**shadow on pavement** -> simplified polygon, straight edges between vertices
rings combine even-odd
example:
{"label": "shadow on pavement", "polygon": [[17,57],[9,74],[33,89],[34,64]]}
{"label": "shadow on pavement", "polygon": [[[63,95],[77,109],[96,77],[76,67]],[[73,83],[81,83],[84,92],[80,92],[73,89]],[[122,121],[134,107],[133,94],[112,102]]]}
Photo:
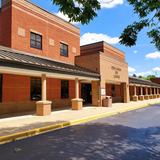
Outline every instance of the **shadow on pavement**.
{"label": "shadow on pavement", "polygon": [[99,123],[92,123],[90,124],[86,124],[74,126],[41,135],[19,141],[3,145],[0,146],[0,159],[5,160],[10,160],[8,159],[17,160],[79,160],[160,160],[160,127],[156,127],[142,128],[138,129],[125,126],[121,125],[114,125]]}

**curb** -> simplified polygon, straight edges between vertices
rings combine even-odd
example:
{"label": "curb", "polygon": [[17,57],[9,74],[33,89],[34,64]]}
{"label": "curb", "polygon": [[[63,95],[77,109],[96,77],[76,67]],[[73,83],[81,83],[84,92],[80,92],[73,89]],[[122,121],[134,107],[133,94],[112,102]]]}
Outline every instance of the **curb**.
{"label": "curb", "polygon": [[107,117],[112,116],[123,113],[139,109],[144,108],[150,106],[152,106],[156,104],[160,104],[160,103],[155,103],[151,104],[141,105],[138,106],[128,107],[124,109],[122,109],[118,111],[114,111],[106,113],[100,114],[99,114],[92,116],[75,120],[70,121],[56,124],[43,127],[39,128],[34,128],[36,129],[29,130],[22,132],[17,133],[5,136],[1,136],[0,139],[0,145],[3,144],[11,142],[18,140],[23,139],[34,136],[51,131],[57,130],[60,129],[71,126],[79,124],[84,123],[98,119]]}

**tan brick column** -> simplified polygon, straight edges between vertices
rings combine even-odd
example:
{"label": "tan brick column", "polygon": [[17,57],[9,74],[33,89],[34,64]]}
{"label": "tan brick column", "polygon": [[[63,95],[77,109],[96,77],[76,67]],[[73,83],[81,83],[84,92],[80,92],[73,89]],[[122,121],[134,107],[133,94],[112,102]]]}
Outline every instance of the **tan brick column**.
{"label": "tan brick column", "polygon": [[134,87],[134,94],[132,98],[133,98],[133,101],[138,101],[137,90],[137,88],[135,84]]}
{"label": "tan brick column", "polygon": [[75,78],[75,97],[76,98],[72,99],[72,109],[75,110],[79,110],[83,108],[83,99],[79,98],[79,79],[77,78]]}
{"label": "tan brick column", "polygon": [[134,96],[138,95],[137,94],[137,89],[135,84],[134,89]]}
{"label": "tan brick column", "polygon": [[139,100],[143,101],[144,99],[143,91],[143,87],[141,85],[140,87],[140,92],[141,92],[139,96]]}
{"label": "tan brick column", "polygon": [[75,93],[77,100],[79,97],[79,81],[77,77],[75,80]]}
{"label": "tan brick column", "polygon": [[123,95],[124,101],[123,99],[124,103],[128,103],[130,101],[129,98],[130,100],[129,95],[129,84],[127,83],[122,83],[121,86],[122,84],[123,91]]}
{"label": "tan brick column", "polygon": [[156,94],[156,88],[154,88],[154,94]]}
{"label": "tan brick column", "polygon": [[43,116],[51,114],[51,103],[52,103],[51,101],[47,101],[47,90],[46,85],[47,81],[46,78],[46,74],[42,74],[41,78],[42,84],[42,92],[41,90],[42,94],[42,100],[37,102],[36,103],[36,114],[39,116]]}
{"label": "tan brick column", "polygon": [[152,91],[152,87],[150,87],[150,93],[149,98],[152,99],[153,99]]}
{"label": "tan brick column", "polygon": [[148,94],[148,87],[145,87],[146,93],[147,96]]}
{"label": "tan brick column", "polygon": [[46,93],[47,95],[46,82],[46,74],[42,74],[42,79],[41,77],[42,81],[42,101],[46,101],[46,96],[47,98]]}
{"label": "tan brick column", "polygon": [[154,86],[154,92],[153,97],[154,99],[157,98],[156,92],[156,88]]}
{"label": "tan brick column", "polygon": [[145,100],[148,100],[149,98],[148,91],[148,87],[145,87],[145,91],[146,93],[144,97]]}
{"label": "tan brick column", "polygon": [[143,87],[142,86],[140,87],[141,95],[143,95]]}

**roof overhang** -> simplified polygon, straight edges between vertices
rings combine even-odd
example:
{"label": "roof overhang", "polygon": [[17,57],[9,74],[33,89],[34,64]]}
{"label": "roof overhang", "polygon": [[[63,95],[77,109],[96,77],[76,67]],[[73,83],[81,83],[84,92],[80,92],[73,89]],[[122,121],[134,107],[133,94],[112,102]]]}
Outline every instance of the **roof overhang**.
{"label": "roof overhang", "polygon": [[68,79],[72,80],[76,78],[80,79],[78,80],[93,81],[99,81],[99,78],[89,77],[84,76],[67,74],[52,72],[45,71],[45,70],[43,71],[32,69],[11,67],[7,66],[1,66],[0,64],[0,73],[4,74],[8,74],[21,75],[25,76],[40,77],[43,75],[41,74],[46,74],[47,77],[50,78]]}
{"label": "roof overhang", "polygon": [[61,78],[64,79],[73,79],[78,78],[82,80],[100,80],[100,74],[97,73],[81,67],[71,64],[64,63],[49,59],[41,57],[31,54],[20,53],[19,51],[5,49],[7,48],[0,47],[0,73],[14,74],[19,75],[36,76],[40,76],[45,73],[47,77]]}

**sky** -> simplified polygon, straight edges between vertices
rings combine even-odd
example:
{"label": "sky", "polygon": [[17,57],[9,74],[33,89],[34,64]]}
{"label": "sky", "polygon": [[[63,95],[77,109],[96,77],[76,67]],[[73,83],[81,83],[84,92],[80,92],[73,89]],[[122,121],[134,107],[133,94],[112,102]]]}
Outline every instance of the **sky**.
{"label": "sky", "polygon": [[[131,75],[135,74],[138,76],[145,76],[153,74],[160,77],[160,52],[154,45],[149,42],[152,40],[147,37],[146,32],[150,30],[149,29],[145,29],[138,34],[138,38],[136,46],[130,47],[126,47],[120,44],[119,43],[119,37],[125,27],[133,22],[138,20],[138,15],[134,14],[133,7],[128,4],[126,0],[99,0],[102,9],[99,11],[97,17],[95,17],[93,21],[86,25],[81,25],[80,23],[76,23],[72,22],[72,23],[80,28],[81,34],[81,45],[95,42],[104,40],[105,41],[110,44],[125,52],[126,58],[126,60],[129,66],[129,74]],[[50,0],[31,0],[32,2],[49,11],[68,21],[69,19],[61,13],[59,12],[58,7],[58,6],[53,5]]]}

